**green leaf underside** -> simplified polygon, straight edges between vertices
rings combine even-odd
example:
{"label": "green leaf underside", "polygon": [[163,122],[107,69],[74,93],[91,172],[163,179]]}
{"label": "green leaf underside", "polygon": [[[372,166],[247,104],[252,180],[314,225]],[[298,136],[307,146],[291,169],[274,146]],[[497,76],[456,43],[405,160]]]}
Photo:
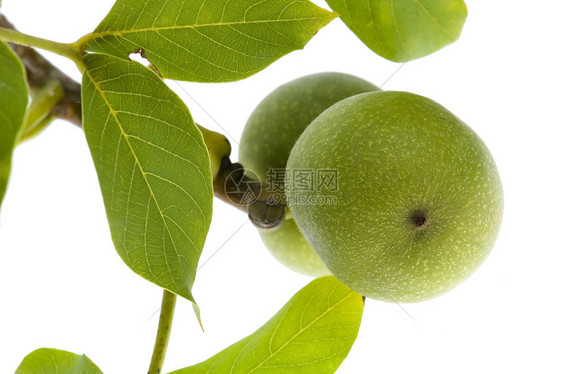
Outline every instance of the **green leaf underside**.
{"label": "green leaf underside", "polygon": [[331,276],[316,279],[297,293],[279,312],[257,331],[200,364],[175,371],[171,374],[218,373],[244,374],[257,373],[319,373],[326,374],[335,372],[347,355],[355,340],[359,329],[364,305],[362,296],[349,289]]}
{"label": "green leaf underside", "polygon": [[80,355],[61,350],[48,348],[41,348],[32,352],[25,357],[20,365],[16,370],[15,374],[102,374],[102,372],[86,355]]}
{"label": "green leaf underside", "polygon": [[324,26],[334,18],[335,14],[317,6],[307,0],[167,0],[162,2],[146,0],[117,0],[113,8],[93,33],[85,37],[86,49],[123,57],[142,48],[145,56],[165,78],[201,82],[223,82],[239,80],[252,75],[263,69],[282,56],[296,49],[300,49]]}
{"label": "green leaf underside", "polygon": [[404,62],[425,56],[453,42],[459,37],[467,15],[466,5],[463,0],[326,0],[330,7],[340,13],[340,17],[351,30],[374,52],[387,59],[397,62]]}
{"label": "green leaf underside", "polygon": [[7,186],[11,167],[12,154],[19,137],[19,135],[24,124],[28,99],[28,91],[26,79],[25,68],[17,56],[6,43],[0,42],[0,205],[1,205]]}
{"label": "green leaf underside", "polygon": [[138,63],[106,55],[91,54],[84,57],[85,67],[82,90],[84,130],[96,168],[114,244],[120,256],[132,270],[148,280],[194,302],[191,292],[197,265],[211,221],[213,192],[209,156],[201,134],[194,123],[186,106],[164,83],[154,72]]}

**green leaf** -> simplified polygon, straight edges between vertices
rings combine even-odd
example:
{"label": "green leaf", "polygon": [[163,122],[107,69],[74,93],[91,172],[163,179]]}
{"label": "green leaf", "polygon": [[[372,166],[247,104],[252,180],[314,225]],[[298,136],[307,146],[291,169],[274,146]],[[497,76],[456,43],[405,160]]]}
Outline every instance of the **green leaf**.
{"label": "green leaf", "polygon": [[211,221],[213,192],[209,155],[200,132],[194,123],[186,106],[164,83],[154,72],[138,63],[106,55],[91,54],[84,57],[85,68],[82,89],[83,113],[83,126],[97,172],[113,240],[118,253],[126,264],[135,272],[158,285],[194,302],[191,292],[197,265]]}
{"label": "green leaf", "polygon": [[467,14],[466,6],[463,0],[326,0],[330,7],[335,11],[341,13],[340,17],[351,30],[374,52],[387,59],[397,62],[404,62],[428,55],[453,42],[459,37]]}
{"label": "green leaf", "polygon": [[12,154],[19,138],[20,133],[25,121],[26,111],[28,100],[28,90],[25,69],[22,63],[18,57],[7,44],[0,42],[0,205],[1,205],[7,186],[11,168]]}
{"label": "green leaf", "polygon": [[85,355],[80,355],[61,350],[46,348],[42,348],[34,351],[26,356],[20,365],[16,370],[15,374],[102,374],[102,371]]}
{"label": "green leaf", "polygon": [[302,373],[334,373],[347,355],[355,340],[360,326],[364,303],[362,296],[349,289],[331,276],[316,279],[296,294],[278,313],[263,326],[251,335],[232,345],[221,352],[200,364],[175,371],[171,374],[222,373],[240,374],[261,373],[297,374]]}
{"label": "green leaf", "polygon": [[117,0],[111,11],[92,34],[86,36],[78,43],[86,43],[86,50],[106,53],[117,56],[126,57],[129,53],[142,50],[144,55],[159,71],[166,78],[202,82],[225,82],[243,79],[260,71],[282,56],[296,49],[302,48],[319,30],[337,15],[315,5],[307,0],[168,0],[164,2],[145,0]]}

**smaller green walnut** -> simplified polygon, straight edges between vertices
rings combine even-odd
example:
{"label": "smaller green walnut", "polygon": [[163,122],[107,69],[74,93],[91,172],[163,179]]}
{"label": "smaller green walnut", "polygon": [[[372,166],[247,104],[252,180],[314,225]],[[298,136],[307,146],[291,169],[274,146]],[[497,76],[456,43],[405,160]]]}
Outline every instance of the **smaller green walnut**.
{"label": "smaller green walnut", "polygon": [[[291,149],[299,137],[311,122],[325,110],[339,101],[358,94],[373,91],[379,91],[378,87],[362,79],[352,75],[334,72],[325,72],[300,77],[277,88],[260,102],[249,118],[243,132],[240,143],[239,159],[245,168],[255,173],[263,182],[267,182],[276,171],[285,169]],[[279,261],[296,272],[314,276],[331,274],[304,238],[293,220],[289,218],[281,227],[274,231],[260,231],[260,235],[266,246]],[[270,191],[271,193],[284,195],[284,191]],[[283,199],[285,196],[276,196]],[[268,176],[268,171],[273,173]]]}
{"label": "smaller green walnut", "polygon": [[317,277],[330,274],[329,270],[312,249],[301,233],[293,219],[287,219],[279,229],[270,232],[266,231],[260,232],[261,239],[274,257],[285,266],[295,271],[303,274]]}
{"label": "smaller green walnut", "polygon": [[290,153],[298,138],[310,123],[325,110],[334,104],[346,98],[362,93],[373,91],[379,91],[379,88],[367,81],[352,75],[334,72],[324,72],[301,77],[279,86],[261,101],[251,114],[245,126],[240,140],[239,157],[240,162],[248,169],[256,173],[261,180],[266,181],[268,169],[285,168]]}

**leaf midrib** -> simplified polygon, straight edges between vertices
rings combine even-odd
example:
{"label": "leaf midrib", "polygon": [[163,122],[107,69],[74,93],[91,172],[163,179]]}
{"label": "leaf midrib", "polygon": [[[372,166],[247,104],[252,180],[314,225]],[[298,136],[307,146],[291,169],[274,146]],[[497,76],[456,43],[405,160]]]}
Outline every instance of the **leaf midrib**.
{"label": "leaf midrib", "polygon": [[408,47],[405,42],[399,29],[394,7],[394,0],[390,0],[391,15],[393,20],[394,28],[397,35],[400,43],[405,53],[411,55],[411,52],[408,51]]}
{"label": "leaf midrib", "polygon": [[322,318],[351,296],[355,293],[351,291],[344,297],[343,297],[336,303],[331,306],[322,313],[315,318],[309,323],[303,327],[295,334],[283,344],[275,351],[270,353],[270,355],[251,370],[247,373],[249,374],[260,368],[263,364],[269,360],[282,350],[295,339],[312,325]]}
{"label": "leaf midrib", "polygon": [[179,25],[168,26],[148,27],[136,29],[118,30],[111,30],[100,32],[95,31],[89,35],[87,42],[107,36],[118,36],[137,33],[150,32],[156,32],[172,30],[194,29],[207,27],[228,26],[243,25],[252,24],[286,22],[298,22],[316,19],[331,18],[335,17],[331,13],[329,14],[320,16],[296,18],[271,20],[240,21],[224,22],[201,24]]}
{"label": "leaf midrib", "polygon": [[422,10],[431,20],[434,23],[439,27],[444,34],[452,40],[456,39],[455,38],[450,32],[425,6],[421,1],[417,0],[413,0],[414,4],[418,5]]}

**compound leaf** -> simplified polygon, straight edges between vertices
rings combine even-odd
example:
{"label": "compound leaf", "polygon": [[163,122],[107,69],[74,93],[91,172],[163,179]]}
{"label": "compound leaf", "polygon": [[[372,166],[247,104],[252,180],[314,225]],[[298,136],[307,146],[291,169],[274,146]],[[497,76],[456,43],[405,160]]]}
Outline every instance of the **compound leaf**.
{"label": "compound leaf", "polygon": [[7,186],[11,168],[12,154],[17,142],[25,120],[28,101],[28,90],[25,69],[21,61],[18,57],[7,44],[0,42],[0,206],[3,199]]}
{"label": "compound leaf", "polygon": [[277,374],[334,373],[347,355],[355,340],[360,326],[364,303],[362,296],[347,288],[332,276],[316,279],[297,293],[279,312],[257,331],[200,364],[175,371],[171,374],[227,373],[238,374],[262,373]]}
{"label": "compound leaf", "polygon": [[209,155],[200,132],[194,123],[186,106],[164,83],[154,72],[138,63],[106,55],[91,54],[84,57],[85,67],[82,90],[83,126],[97,172],[113,240],[118,253],[126,264],[139,275],[170,291],[193,301],[191,292],[197,265],[211,221],[213,192]]}
{"label": "compound leaf", "polygon": [[138,0],[117,0],[113,8],[93,33],[83,38],[80,42],[85,44],[87,50],[106,53],[125,58],[129,53],[141,50],[143,54],[159,71],[166,78],[203,82],[223,82],[243,79],[263,69],[282,56],[296,49],[300,49],[324,26],[334,18],[335,14],[317,6],[307,0],[168,0],[164,1]]}
{"label": "compound leaf", "polygon": [[15,374],[102,374],[102,371],[85,355],[80,355],[61,350],[49,348],[41,348],[32,352],[25,357],[20,365],[16,370]]}
{"label": "compound leaf", "polygon": [[467,13],[466,5],[463,0],[326,0],[330,7],[341,14],[340,17],[345,23],[371,50],[385,58],[397,62],[404,62],[425,56],[455,41],[460,35]]}

